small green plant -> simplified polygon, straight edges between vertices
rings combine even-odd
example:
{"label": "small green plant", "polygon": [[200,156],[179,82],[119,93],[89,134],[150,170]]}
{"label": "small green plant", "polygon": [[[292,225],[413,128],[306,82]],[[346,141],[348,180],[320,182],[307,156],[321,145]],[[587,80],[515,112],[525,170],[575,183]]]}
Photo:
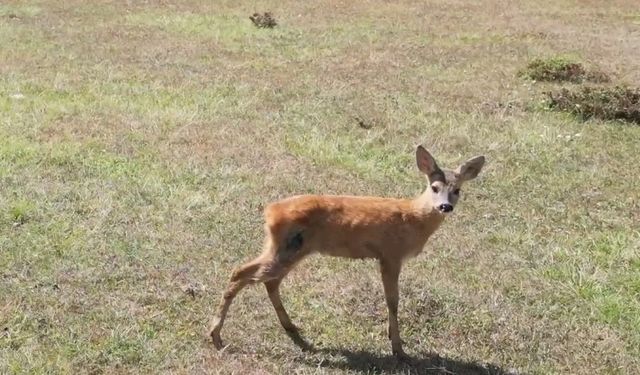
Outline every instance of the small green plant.
{"label": "small green plant", "polygon": [[519,76],[538,81],[565,81],[577,83],[586,81],[599,82],[607,82],[609,79],[605,73],[597,71],[587,71],[581,63],[575,62],[565,58],[557,57],[548,59],[536,59],[529,63],[525,69],[519,72]]}
{"label": "small green plant", "polygon": [[590,87],[586,86],[574,91],[564,88],[555,92],[547,92],[548,102],[548,107],[555,110],[569,112],[583,119],[596,118],[606,120],[613,120],[617,119],[640,124],[640,89],[620,86],[612,87]]}
{"label": "small green plant", "polygon": [[30,213],[33,209],[33,205],[29,202],[25,201],[17,201],[9,210],[9,216],[11,221],[15,224],[20,225],[25,223],[29,217]]}

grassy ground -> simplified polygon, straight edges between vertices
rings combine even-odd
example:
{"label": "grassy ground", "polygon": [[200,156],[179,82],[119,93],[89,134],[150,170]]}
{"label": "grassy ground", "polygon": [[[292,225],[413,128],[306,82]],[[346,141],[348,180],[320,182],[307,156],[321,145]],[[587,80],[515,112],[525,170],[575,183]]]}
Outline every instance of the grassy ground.
{"label": "grassy ground", "polygon": [[[5,1],[0,7],[0,373],[381,373],[636,373],[640,372],[640,178],[639,127],[614,122],[586,121],[539,109],[542,92],[557,85],[524,80],[516,75],[531,59],[562,55],[599,67],[616,81],[640,86],[640,14],[635,1],[402,1],[398,2],[286,1],[147,2]],[[266,202],[298,192],[415,196],[424,186],[412,159],[414,144],[424,143],[444,165],[453,166],[473,154],[484,153],[490,160],[480,179],[470,184],[458,209],[418,258],[408,263],[401,277],[400,329],[414,364],[401,366],[392,359],[385,333],[386,312],[376,264],[318,257],[309,260],[288,278],[283,287],[284,305],[318,351],[304,353],[283,334],[262,287],[247,289],[234,303],[222,337],[231,345],[224,353],[215,352],[202,336],[232,268],[261,250],[261,209]],[[255,12],[271,10],[280,25],[272,30],[255,28],[247,17]]]}

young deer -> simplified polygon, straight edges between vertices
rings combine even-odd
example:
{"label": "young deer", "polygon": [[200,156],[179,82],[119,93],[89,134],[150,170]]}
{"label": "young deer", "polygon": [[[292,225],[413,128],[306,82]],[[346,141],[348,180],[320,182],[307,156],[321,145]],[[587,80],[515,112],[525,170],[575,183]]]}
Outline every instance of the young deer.
{"label": "young deer", "polygon": [[459,198],[462,184],[478,175],[485,162],[484,156],[477,156],[466,161],[454,171],[440,169],[431,154],[421,146],[417,146],[416,157],[418,169],[428,177],[429,186],[420,196],[412,200],[371,197],[308,195],[291,197],[268,205],[265,210],[265,227],[266,235],[263,251],[261,255],[234,270],[209,332],[216,349],[223,348],[220,333],[230,305],[239,291],[250,283],[263,282],[281,324],[289,333],[297,335],[297,328],[291,321],[281,302],[279,287],[284,277],[305,257],[316,252],[327,255],[358,259],[373,258],[379,260],[388,311],[388,332],[394,355],[404,357],[397,319],[399,274],[404,260],[420,253],[429,237],[437,230],[447,214],[451,212]]}

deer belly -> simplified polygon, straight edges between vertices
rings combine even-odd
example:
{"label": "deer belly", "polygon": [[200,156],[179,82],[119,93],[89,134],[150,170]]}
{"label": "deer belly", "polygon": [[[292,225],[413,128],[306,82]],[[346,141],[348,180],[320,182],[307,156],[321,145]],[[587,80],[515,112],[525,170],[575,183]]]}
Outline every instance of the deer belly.
{"label": "deer belly", "polygon": [[331,256],[349,258],[357,259],[374,258],[380,259],[382,256],[382,250],[373,243],[367,242],[353,242],[351,243],[327,243],[317,249],[320,254]]}

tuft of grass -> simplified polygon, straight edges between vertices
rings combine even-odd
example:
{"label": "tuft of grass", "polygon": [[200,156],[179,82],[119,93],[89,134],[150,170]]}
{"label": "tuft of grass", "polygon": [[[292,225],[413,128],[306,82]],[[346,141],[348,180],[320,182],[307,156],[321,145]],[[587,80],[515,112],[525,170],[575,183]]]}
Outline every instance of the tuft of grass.
{"label": "tuft of grass", "polygon": [[538,81],[553,81],[557,82],[564,81],[579,83],[586,81],[599,82],[606,82],[610,80],[605,73],[598,71],[588,71],[582,64],[563,57],[555,57],[547,59],[536,59],[530,62],[527,67],[519,72],[519,76]]}
{"label": "tuft of grass", "polygon": [[25,200],[21,200],[16,202],[9,208],[8,213],[10,221],[15,225],[21,225],[25,223],[31,216],[34,209],[34,206],[32,202]]}
{"label": "tuft of grass", "polygon": [[584,120],[594,118],[605,120],[622,120],[635,123],[640,124],[640,89],[621,86],[609,87],[592,87],[586,86],[576,90],[571,90],[564,88],[555,92],[547,92],[548,102],[548,107],[552,109],[571,113]]}

